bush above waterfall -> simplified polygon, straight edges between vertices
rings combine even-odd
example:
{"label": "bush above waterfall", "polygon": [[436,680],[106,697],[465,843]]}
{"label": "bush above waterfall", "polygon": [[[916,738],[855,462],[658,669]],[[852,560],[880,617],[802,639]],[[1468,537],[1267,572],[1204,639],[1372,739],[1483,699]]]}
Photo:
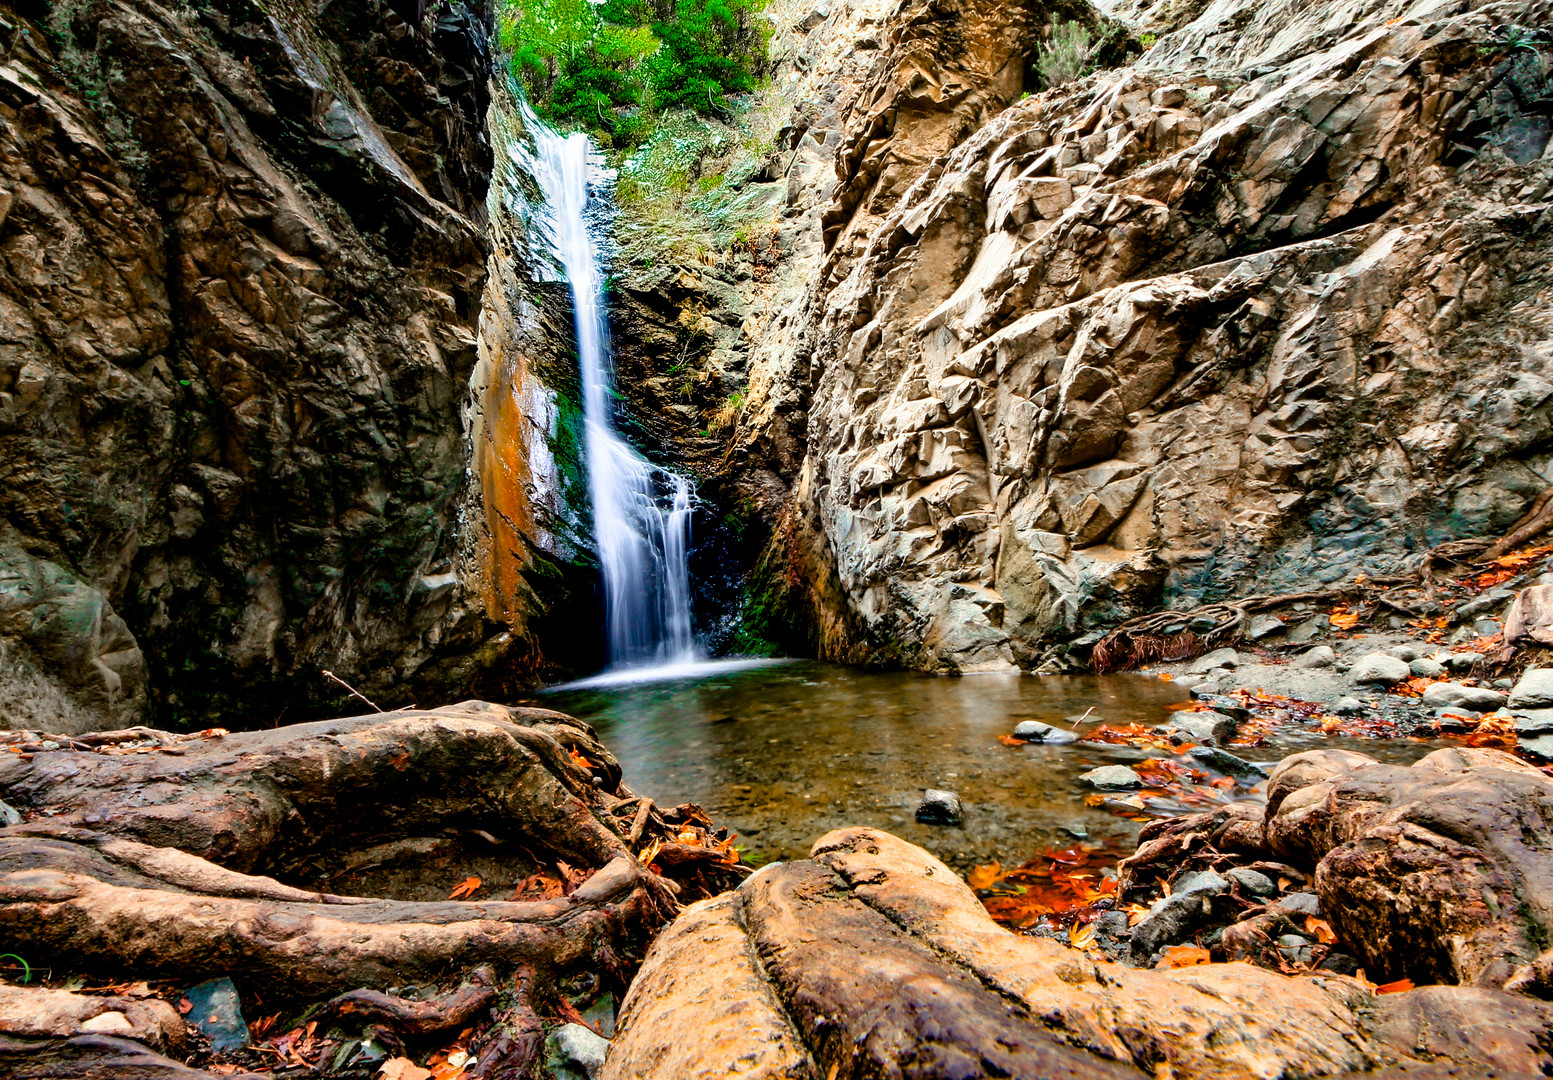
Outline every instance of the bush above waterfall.
{"label": "bush above waterfall", "polygon": [[498,37],[537,112],[553,124],[582,126],[604,144],[619,147],[637,145],[651,129],[653,116],[669,108],[690,109],[707,116],[727,114],[730,96],[753,90],[764,63],[765,25],[755,18],[763,0],[564,0],[503,0]]}

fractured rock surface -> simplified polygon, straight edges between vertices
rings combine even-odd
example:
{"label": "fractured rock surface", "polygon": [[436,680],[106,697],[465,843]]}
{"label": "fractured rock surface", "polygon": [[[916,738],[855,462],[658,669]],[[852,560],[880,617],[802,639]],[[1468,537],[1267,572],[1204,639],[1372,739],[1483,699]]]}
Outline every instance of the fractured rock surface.
{"label": "fractured rock surface", "polygon": [[[1163,37],[1137,64],[1019,100],[998,51],[1028,13],[972,0],[957,7],[962,22],[989,27],[974,47],[915,25],[885,37],[873,77],[847,104],[816,282],[772,330],[786,343],[757,357],[735,461],[775,461],[790,480],[790,502],[767,563],[809,583],[793,592],[823,656],[964,671],[1038,665],[1047,645],[1163,603],[1194,604],[1212,590],[1277,593],[1394,569],[1406,552],[1456,537],[1502,532],[1541,488],[1553,395],[1549,210],[1553,163],[1527,141],[1549,94],[1546,71],[1528,50],[1495,50],[1500,25],[1547,26],[1547,0],[1489,3],[1213,3]],[[1146,26],[1165,6],[1135,4]]]}

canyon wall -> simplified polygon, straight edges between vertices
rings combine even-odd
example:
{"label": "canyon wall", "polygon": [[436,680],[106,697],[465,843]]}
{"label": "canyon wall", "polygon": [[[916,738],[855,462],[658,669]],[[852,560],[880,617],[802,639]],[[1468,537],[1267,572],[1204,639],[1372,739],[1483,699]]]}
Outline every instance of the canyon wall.
{"label": "canyon wall", "polygon": [[0,650],[6,721],[55,729],[131,721],[153,713],[164,726],[299,719],[314,707],[339,709],[345,692],[319,674],[327,668],[382,705],[518,682],[539,662],[532,639],[500,621],[501,606],[483,593],[473,545],[456,539],[457,517],[481,512],[465,488],[470,455],[460,428],[487,285],[489,14],[482,0],[450,0],[425,13],[416,2],[209,0],[188,7],[135,0],[0,3]]}
{"label": "canyon wall", "polygon": [[[879,27],[867,75],[833,88],[825,113],[831,172],[793,185],[818,201],[819,235],[797,240],[808,278],[764,328],[750,364],[748,401],[727,460],[735,484],[766,495],[773,532],[752,585],[749,611],[801,627],[821,656],[959,672],[1042,666],[1075,638],[1141,611],[1392,572],[1431,544],[1502,531],[1551,480],[1553,420],[1553,49],[1525,45],[1525,29],[1553,25],[1548,0],[1134,4],[1117,10],[1146,52],[1069,84],[1021,97],[1032,52],[1059,11],[969,1],[917,6],[906,0]],[[853,8],[836,5],[810,33],[833,29]]]}

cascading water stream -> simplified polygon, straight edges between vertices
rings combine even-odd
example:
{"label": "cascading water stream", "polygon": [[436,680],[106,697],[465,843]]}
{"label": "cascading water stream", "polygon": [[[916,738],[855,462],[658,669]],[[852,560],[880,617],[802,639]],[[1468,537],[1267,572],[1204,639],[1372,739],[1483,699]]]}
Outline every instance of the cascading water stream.
{"label": "cascading water stream", "polygon": [[564,271],[572,294],[583,394],[584,444],[597,545],[604,583],[609,662],[613,669],[690,663],[699,658],[692,628],[688,563],[692,493],[688,479],[646,461],[615,431],[610,403],[614,393],[600,248],[590,228],[590,179],[608,176],[585,134],[563,136],[548,128],[524,103],[519,106],[535,147],[534,159],[527,162],[545,197],[542,214],[554,255]]}

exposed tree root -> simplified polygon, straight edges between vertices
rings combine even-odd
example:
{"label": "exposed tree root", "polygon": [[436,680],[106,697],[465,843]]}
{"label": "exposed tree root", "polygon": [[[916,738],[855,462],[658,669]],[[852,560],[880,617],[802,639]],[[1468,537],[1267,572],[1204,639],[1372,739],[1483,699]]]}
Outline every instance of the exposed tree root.
{"label": "exposed tree root", "polygon": [[[520,1077],[531,1073],[542,1045],[540,1019],[579,978],[590,985],[623,987],[648,937],[678,910],[677,896],[700,897],[740,880],[724,839],[693,806],[661,811],[621,786],[619,766],[586,725],[558,713],[469,703],[444,709],[383,714],[269,731],[187,737],[141,729],[121,738],[52,739],[41,733],[12,733],[13,753],[0,755],[0,796],[32,819],[0,832],[0,952],[16,952],[60,970],[173,980],[179,986],[230,975],[244,994],[292,1010],[333,997],[310,1014],[317,1021],[371,1029],[390,1046],[478,1029],[476,1077]],[[55,999],[56,1022],[0,1032],[32,1046],[61,1075],[118,1077],[184,1074],[91,1036],[135,1037],[173,1054],[178,1033],[151,1032],[142,1002],[103,1029],[82,1028],[81,1005]],[[455,986],[433,1000],[415,1000],[388,992],[392,986]],[[469,899],[446,898],[460,881]]]}

